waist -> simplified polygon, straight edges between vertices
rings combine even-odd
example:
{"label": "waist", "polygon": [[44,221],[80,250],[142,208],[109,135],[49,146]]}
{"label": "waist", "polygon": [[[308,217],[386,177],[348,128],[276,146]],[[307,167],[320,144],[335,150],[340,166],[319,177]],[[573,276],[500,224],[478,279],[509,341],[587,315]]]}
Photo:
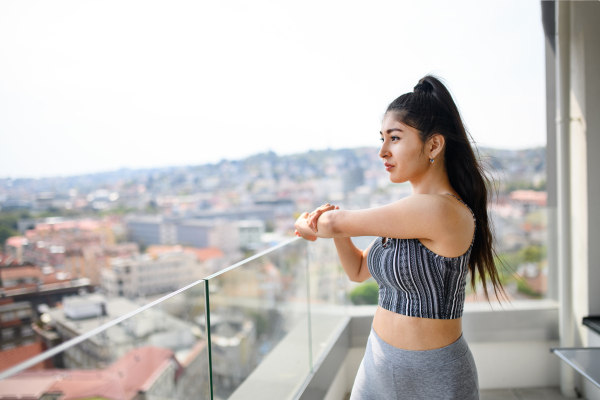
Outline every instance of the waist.
{"label": "waist", "polygon": [[378,306],[373,322],[373,328],[382,340],[394,347],[406,350],[429,350],[441,348],[450,345],[460,338],[462,334],[462,318],[450,319],[435,319],[411,317],[390,311]]}

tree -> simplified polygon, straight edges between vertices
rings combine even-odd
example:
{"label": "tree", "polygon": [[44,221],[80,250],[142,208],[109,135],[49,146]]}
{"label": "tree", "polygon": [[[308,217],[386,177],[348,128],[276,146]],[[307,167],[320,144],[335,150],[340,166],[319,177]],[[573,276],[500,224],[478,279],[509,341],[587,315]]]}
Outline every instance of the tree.
{"label": "tree", "polygon": [[353,304],[358,305],[374,305],[378,304],[379,288],[378,284],[373,281],[368,281],[356,287],[351,291],[350,295],[350,299]]}
{"label": "tree", "polygon": [[6,240],[7,239],[12,236],[17,236],[18,232],[4,225],[0,225],[0,249],[2,245],[3,246]]}

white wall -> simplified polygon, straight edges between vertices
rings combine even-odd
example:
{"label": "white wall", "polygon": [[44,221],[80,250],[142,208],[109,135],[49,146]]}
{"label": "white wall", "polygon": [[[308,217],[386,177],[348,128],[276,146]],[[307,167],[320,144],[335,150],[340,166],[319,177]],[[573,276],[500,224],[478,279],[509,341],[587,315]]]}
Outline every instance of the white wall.
{"label": "white wall", "polygon": [[[570,55],[571,117],[570,129],[571,163],[572,272],[573,284],[573,309],[576,327],[575,346],[600,346],[600,339],[582,325],[582,318],[589,315],[600,315],[600,268],[598,264],[600,257],[600,190],[600,114],[598,110],[600,106],[600,59],[600,23],[600,2],[571,2],[571,51]],[[578,388],[587,399],[600,399],[599,390],[584,378],[579,376]]]}

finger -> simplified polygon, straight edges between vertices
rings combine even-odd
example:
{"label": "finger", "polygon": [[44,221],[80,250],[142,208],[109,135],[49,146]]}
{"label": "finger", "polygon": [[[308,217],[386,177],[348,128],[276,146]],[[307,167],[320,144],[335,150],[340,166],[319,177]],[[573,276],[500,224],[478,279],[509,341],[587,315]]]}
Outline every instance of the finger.
{"label": "finger", "polygon": [[316,225],[315,220],[313,214],[311,214],[308,218],[307,225],[308,223],[309,229],[310,227],[312,231],[316,232]]}
{"label": "finger", "polygon": [[328,211],[334,210],[335,208],[335,206],[331,205],[324,208],[320,209],[314,213],[314,218],[317,218],[324,213]]}
{"label": "finger", "polygon": [[317,212],[313,218],[315,229],[318,230],[318,220],[323,213],[328,210],[320,210],[318,213]]}
{"label": "finger", "polygon": [[331,210],[335,209],[335,206],[330,205],[326,207],[318,210],[312,214],[311,215],[310,224],[313,231],[318,232],[318,227],[317,222],[318,224],[318,218],[324,213]]}
{"label": "finger", "polygon": [[309,224],[309,225],[314,232],[318,232],[318,230],[317,225],[319,216],[323,213],[322,212],[318,212],[311,216]]}

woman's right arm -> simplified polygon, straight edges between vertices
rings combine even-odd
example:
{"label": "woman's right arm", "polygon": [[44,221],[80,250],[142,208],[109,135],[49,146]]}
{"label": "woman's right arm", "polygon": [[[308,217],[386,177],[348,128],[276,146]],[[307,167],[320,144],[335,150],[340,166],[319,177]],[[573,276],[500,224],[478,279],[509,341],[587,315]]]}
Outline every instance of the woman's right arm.
{"label": "woman's right arm", "polygon": [[338,238],[334,238],[334,241],[338,254],[342,266],[350,280],[356,282],[362,282],[371,277],[371,275],[368,269],[367,262],[368,253],[374,243],[371,243],[364,251],[357,248],[349,237],[342,237]]}
{"label": "woman's right arm", "polygon": [[[334,241],[338,255],[343,268],[351,281],[362,282],[371,277],[367,264],[368,254],[373,244],[372,242],[364,251],[357,248],[353,243],[350,237],[336,237]],[[310,229],[317,233],[317,222],[320,216],[326,212],[339,209],[339,207],[331,205],[327,203],[308,215],[307,219],[307,223]]]}

